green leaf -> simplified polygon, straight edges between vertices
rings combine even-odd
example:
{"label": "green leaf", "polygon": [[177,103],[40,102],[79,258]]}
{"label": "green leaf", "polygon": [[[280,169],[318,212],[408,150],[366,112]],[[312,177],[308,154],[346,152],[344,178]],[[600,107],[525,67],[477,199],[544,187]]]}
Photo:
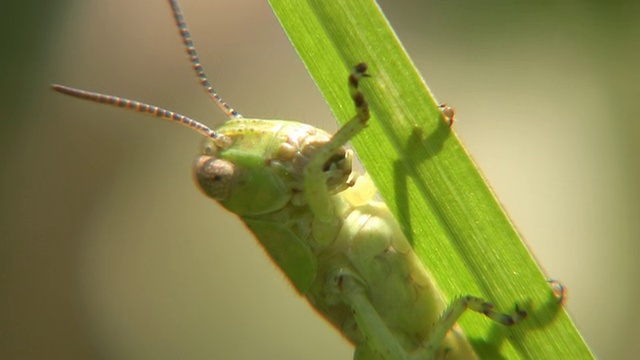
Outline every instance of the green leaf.
{"label": "green leaf", "polygon": [[475,314],[466,314],[459,323],[482,358],[573,359],[591,359],[593,355],[563,308],[557,304],[545,277],[458,138],[443,120],[436,102],[377,5],[373,0],[330,1],[324,0],[270,0],[271,5],[290,39],[339,122],[343,124],[356,113],[348,93],[347,78],[353,65],[365,61],[372,77],[361,82],[363,91],[370,104],[372,116],[369,127],[351,143],[356,152],[423,262],[448,301],[465,293],[480,296],[494,303],[498,310],[509,312],[516,303],[528,310],[530,317],[516,326],[505,328]]}

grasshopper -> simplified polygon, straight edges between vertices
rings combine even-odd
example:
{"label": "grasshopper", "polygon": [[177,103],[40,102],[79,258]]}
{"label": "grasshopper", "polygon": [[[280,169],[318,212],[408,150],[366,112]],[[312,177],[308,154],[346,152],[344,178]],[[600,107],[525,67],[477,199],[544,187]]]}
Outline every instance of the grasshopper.
{"label": "grasshopper", "polygon": [[[359,88],[360,81],[369,76],[366,63],[357,64],[348,79],[350,95],[355,105],[355,116],[333,135],[311,126],[294,121],[247,119],[222,100],[205,75],[177,0],[169,0],[177,26],[194,70],[207,93],[230,119],[214,130],[195,120],[168,110],[136,101],[52,84],[55,91],[79,98],[120,107],[180,123],[206,137],[194,166],[196,183],[204,194],[240,217],[299,293],[356,347],[353,359],[472,359],[477,357],[463,334],[455,328],[455,323],[467,309],[480,313],[500,324],[510,326],[525,318],[527,313],[517,307],[512,314],[495,312],[491,303],[470,295],[459,297],[447,307],[424,266],[417,257],[398,224],[384,203],[374,199],[376,191],[366,176],[359,176],[352,170],[353,152],[345,147],[349,140],[365,129],[370,116],[368,103]],[[453,108],[442,106],[443,118],[453,124]]]}

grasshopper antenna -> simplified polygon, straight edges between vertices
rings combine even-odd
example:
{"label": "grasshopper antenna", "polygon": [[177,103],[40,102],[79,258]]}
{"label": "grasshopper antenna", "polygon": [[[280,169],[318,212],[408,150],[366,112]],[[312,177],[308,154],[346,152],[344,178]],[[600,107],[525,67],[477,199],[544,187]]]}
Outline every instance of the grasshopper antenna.
{"label": "grasshopper antenna", "polygon": [[137,112],[145,113],[150,115],[179,123],[188,127],[209,138],[213,139],[219,147],[224,148],[228,147],[230,139],[223,135],[219,134],[205,125],[195,120],[183,115],[152,105],[115,96],[81,90],[57,84],[52,84],[52,89],[58,92],[78,98],[88,100],[95,102],[123,108]]}
{"label": "grasshopper antenna", "polygon": [[190,32],[187,27],[183,13],[177,0],[168,0],[172,8],[174,17],[185,47],[190,59],[192,66],[198,77],[201,84],[219,108],[221,108],[229,118],[242,118],[242,115],[224,101],[213,88],[206,75],[201,65],[201,62],[192,40]]}

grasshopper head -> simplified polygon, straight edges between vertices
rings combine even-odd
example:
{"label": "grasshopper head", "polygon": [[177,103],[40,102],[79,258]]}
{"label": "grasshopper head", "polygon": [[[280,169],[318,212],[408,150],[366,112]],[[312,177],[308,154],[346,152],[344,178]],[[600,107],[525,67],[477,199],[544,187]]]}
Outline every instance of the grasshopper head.
{"label": "grasshopper head", "polygon": [[[313,155],[330,140],[330,135],[309,125],[286,121],[238,119],[229,121],[216,131],[231,139],[231,145],[227,148],[221,148],[210,141],[205,142],[202,153],[196,160],[194,171],[197,184],[206,195],[218,201],[229,210],[241,216],[266,214],[279,210],[289,204],[300,206],[307,204],[303,192],[303,181],[306,166]],[[341,147],[322,168],[330,193],[336,193],[347,188],[352,168],[352,152]]]}

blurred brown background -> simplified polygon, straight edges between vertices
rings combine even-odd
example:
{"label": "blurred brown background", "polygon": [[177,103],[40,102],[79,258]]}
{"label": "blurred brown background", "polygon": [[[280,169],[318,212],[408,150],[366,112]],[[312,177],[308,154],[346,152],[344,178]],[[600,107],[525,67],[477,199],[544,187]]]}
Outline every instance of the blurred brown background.
{"label": "blurred brown background", "polygon": [[[0,106],[0,359],[349,359],[353,350],[298,297],[237,219],[200,194],[191,180],[191,164],[200,142],[198,135],[173,124],[63,96],[47,89],[51,81],[146,101],[216,125],[225,119],[197,86],[165,1],[11,1],[3,5]],[[384,0],[381,6],[438,99],[454,105],[459,115],[455,127],[549,276],[560,280],[570,289],[568,308],[593,351],[602,359],[631,359],[640,352],[638,292],[639,188],[640,114],[637,98],[640,93],[640,6],[631,2],[566,1],[561,4],[515,5],[506,1],[483,2]],[[336,124],[265,1],[183,0],[183,7],[209,77],[225,98],[245,116],[301,120],[334,131]]]}

